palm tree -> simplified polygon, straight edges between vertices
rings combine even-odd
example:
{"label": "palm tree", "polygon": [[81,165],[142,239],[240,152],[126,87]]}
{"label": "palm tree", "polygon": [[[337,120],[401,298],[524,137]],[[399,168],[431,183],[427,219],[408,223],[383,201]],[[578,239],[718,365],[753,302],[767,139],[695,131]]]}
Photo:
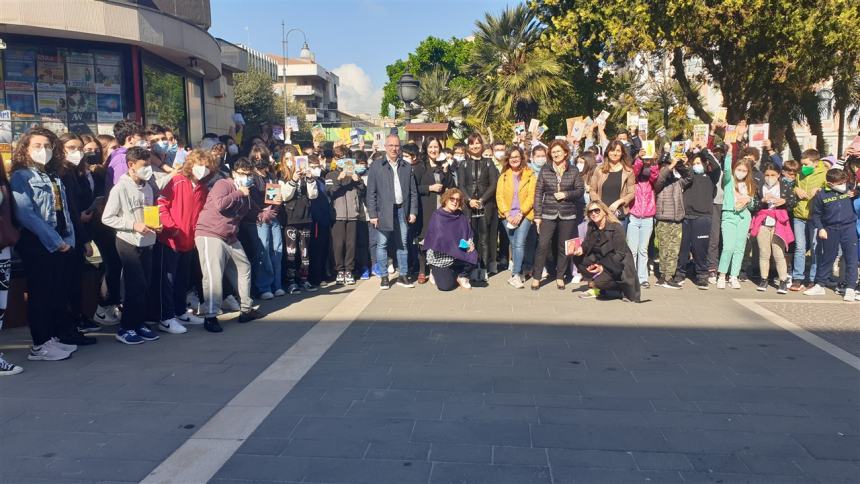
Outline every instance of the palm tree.
{"label": "palm tree", "polygon": [[420,86],[417,102],[424,110],[429,121],[434,122],[442,122],[447,120],[450,116],[457,115],[454,112],[457,105],[455,91],[449,85],[451,77],[451,73],[443,67],[436,66],[430,71],[426,73],[418,75]]}
{"label": "palm tree", "polygon": [[561,77],[562,67],[553,54],[537,46],[544,28],[537,20],[533,11],[523,4],[509,7],[497,16],[487,13],[484,19],[476,22],[475,44],[468,68],[469,75],[478,80],[469,94],[474,113],[481,122],[506,123],[512,120],[525,121],[537,117],[540,106],[551,100],[555,90],[569,84]]}

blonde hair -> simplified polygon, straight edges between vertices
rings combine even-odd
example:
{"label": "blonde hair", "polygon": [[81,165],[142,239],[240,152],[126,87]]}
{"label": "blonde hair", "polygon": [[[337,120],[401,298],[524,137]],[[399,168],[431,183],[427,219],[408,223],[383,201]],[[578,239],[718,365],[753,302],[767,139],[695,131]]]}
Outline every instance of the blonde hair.
{"label": "blonde hair", "polygon": [[603,212],[608,222],[616,223],[620,223],[619,219],[616,216],[603,201],[599,200],[592,200],[586,207],[586,216],[589,211],[596,206]]}
{"label": "blonde hair", "polygon": [[188,153],[180,171],[184,176],[190,180],[193,180],[193,168],[200,160],[204,160],[206,166],[210,172],[210,176],[218,171],[218,166],[215,157],[210,152],[198,148]]}

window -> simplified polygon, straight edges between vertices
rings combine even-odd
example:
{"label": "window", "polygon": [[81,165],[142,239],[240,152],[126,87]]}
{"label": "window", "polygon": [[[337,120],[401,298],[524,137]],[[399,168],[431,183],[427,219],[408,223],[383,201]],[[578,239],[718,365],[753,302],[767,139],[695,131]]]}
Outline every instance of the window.
{"label": "window", "polygon": [[185,80],[183,76],[170,72],[155,64],[144,61],[143,66],[143,78],[145,123],[150,124],[158,124],[173,129],[175,134],[183,141],[188,142],[186,107],[186,101]]}

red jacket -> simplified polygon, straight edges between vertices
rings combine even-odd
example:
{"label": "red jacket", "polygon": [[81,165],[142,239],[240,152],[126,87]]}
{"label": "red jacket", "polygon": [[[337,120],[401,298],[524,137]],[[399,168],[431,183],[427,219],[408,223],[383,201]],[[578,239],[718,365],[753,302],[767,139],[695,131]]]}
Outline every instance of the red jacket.
{"label": "red jacket", "polygon": [[194,238],[197,222],[207,197],[208,191],[206,185],[201,183],[193,184],[188,178],[180,173],[171,178],[161,191],[158,200],[160,219],[164,228],[158,236],[159,241],[177,252],[189,252],[195,247]]}

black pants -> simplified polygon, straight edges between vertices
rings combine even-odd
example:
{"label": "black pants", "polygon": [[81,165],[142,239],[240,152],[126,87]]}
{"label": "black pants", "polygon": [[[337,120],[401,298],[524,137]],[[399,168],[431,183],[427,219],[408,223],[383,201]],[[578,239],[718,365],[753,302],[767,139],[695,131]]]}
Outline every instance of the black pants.
{"label": "black pants", "polygon": [[161,267],[160,274],[161,279],[160,302],[160,320],[164,321],[179,315],[184,315],[186,311],[186,305],[185,298],[190,277],[193,252],[177,252],[165,245],[159,244],[156,249],[160,252]]}
{"label": "black pants", "polygon": [[369,238],[368,223],[365,221],[356,221],[356,239],[355,262],[360,272],[371,269],[371,256]]}
{"label": "black pants", "polygon": [[469,273],[474,269],[474,265],[463,261],[455,260],[454,264],[449,267],[439,267],[431,266],[431,273],[433,276],[435,284],[440,291],[450,291],[455,289],[460,285],[456,282],[458,277],[464,277],[468,278]]}
{"label": "black pants", "polygon": [[94,242],[98,249],[101,257],[104,274],[101,289],[100,300],[99,304],[102,306],[118,305],[121,301],[121,293],[120,289],[122,268],[116,248],[116,236],[114,230],[105,226],[98,221],[94,221],[89,224],[89,230]]}
{"label": "black pants", "polygon": [[569,264],[569,258],[565,252],[564,242],[577,236],[577,221],[573,219],[571,220],[553,219],[543,219],[540,228],[537,252],[536,254],[533,272],[534,280],[540,280],[541,274],[553,242],[553,236],[557,234],[557,240],[555,253],[556,273],[556,279],[563,279],[568,268]]}
{"label": "black pants", "polygon": [[116,244],[117,252],[121,261],[123,274],[122,280],[124,293],[124,302],[120,328],[128,330],[137,330],[145,323],[147,312],[147,298],[152,269],[152,247],[137,247],[117,237]]}
{"label": "black pants", "polygon": [[[498,240],[498,253],[497,260],[500,262],[505,262],[509,261],[511,257],[510,250],[510,239],[506,236],[505,223],[506,223],[505,219],[500,219],[497,223],[496,231]],[[502,271],[507,269],[507,265],[504,267],[499,267],[498,270]]]}
{"label": "black pants", "polygon": [[337,220],[333,226],[331,234],[335,264],[335,269],[338,273],[346,271],[352,273],[355,267],[355,255],[357,231],[357,222],[353,220]]}
{"label": "black pants", "polygon": [[285,225],[284,249],[286,254],[286,279],[289,284],[299,284],[308,280],[310,261],[310,254],[311,230],[313,226],[309,224]]}
{"label": "black pants", "polygon": [[712,219],[708,216],[694,218],[685,218],[682,223],[682,237],[676,274],[675,277],[679,279],[684,278],[687,266],[691,253],[695,264],[695,270],[697,279],[707,278],[709,271],[709,266],[708,262],[711,228],[712,230]]}
{"label": "black pants", "polygon": [[26,230],[22,230],[20,239],[16,248],[22,259],[27,283],[27,306],[29,327],[34,346],[39,346],[53,337],[62,337],[72,334],[75,329],[75,323],[68,310],[68,283],[70,279],[74,255],[71,250],[65,253],[57,252],[51,253],[47,251],[35,235]]}
{"label": "black pants", "polygon": [[328,269],[329,265],[329,256],[331,252],[331,227],[327,224],[322,224],[314,223],[312,233],[312,240],[310,246],[310,268],[309,281],[314,285],[319,285],[324,281],[329,279]]}
{"label": "black pants", "polygon": [[82,311],[82,281],[83,273],[86,262],[84,244],[79,242],[76,247],[71,250],[72,256],[70,267],[70,278],[67,286],[69,293],[69,305],[72,318],[76,320],[85,318]]}
{"label": "black pants", "polygon": [[494,218],[488,215],[491,212],[487,209],[484,216],[478,217],[471,217],[471,224],[473,232],[475,247],[479,258],[478,265],[486,270],[490,261],[489,242],[489,225],[488,221],[495,223]]}

